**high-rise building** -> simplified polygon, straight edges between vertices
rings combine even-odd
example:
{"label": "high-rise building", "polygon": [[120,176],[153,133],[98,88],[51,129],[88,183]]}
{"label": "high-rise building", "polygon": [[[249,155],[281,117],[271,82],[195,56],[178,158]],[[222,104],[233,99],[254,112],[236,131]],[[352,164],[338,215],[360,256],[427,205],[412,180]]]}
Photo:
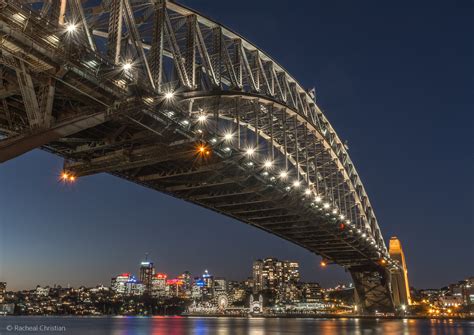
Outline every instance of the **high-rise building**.
{"label": "high-rise building", "polygon": [[145,291],[145,285],[137,280],[134,276],[129,273],[123,273],[111,279],[111,287],[113,291],[119,294],[128,295],[134,295],[136,296],[143,295]]}
{"label": "high-rise building", "polygon": [[0,282],[0,303],[3,303],[5,300],[6,287],[7,283],[5,282]]}
{"label": "high-rise building", "polygon": [[167,275],[163,273],[157,273],[153,275],[151,283],[152,283],[151,293],[153,297],[161,297],[166,295],[166,285]]}
{"label": "high-rise building", "polygon": [[140,265],[139,275],[139,279],[141,283],[145,286],[145,291],[149,293],[151,292],[152,284],[152,278],[155,273],[155,270],[153,262],[148,261],[147,256],[144,262],[143,260]]}
{"label": "high-rise building", "polygon": [[396,237],[391,237],[389,245],[389,253],[391,258],[399,262],[401,269],[400,271],[392,271],[391,276],[391,281],[394,300],[396,306],[406,306],[411,305],[411,301],[406,262],[404,253],[401,244],[400,240]]}
{"label": "high-rise building", "polygon": [[209,297],[210,299],[213,295],[214,285],[214,277],[210,274],[209,274],[208,270],[205,270],[203,276],[202,274],[202,279],[204,283],[204,285],[202,288],[202,293],[204,297]]}
{"label": "high-rise building", "polygon": [[299,272],[299,265],[297,262],[287,261],[280,261],[274,258],[267,258],[263,260],[256,260],[253,265],[253,283],[254,281],[253,289],[255,294],[263,290],[272,290],[277,291],[285,287],[296,285],[298,282],[300,277]]}
{"label": "high-rise building", "polygon": [[127,290],[127,285],[128,281],[132,278],[130,273],[123,273],[111,279],[111,289],[115,292],[121,294],[125,294]]}

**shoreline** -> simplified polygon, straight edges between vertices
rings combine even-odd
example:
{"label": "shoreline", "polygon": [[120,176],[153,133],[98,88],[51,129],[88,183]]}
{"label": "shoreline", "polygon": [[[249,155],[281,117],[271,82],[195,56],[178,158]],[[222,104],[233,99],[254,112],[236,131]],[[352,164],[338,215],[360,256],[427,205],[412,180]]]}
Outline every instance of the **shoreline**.
{"label": "shoreline", "polygon": [[255,318],[282,319],[286,319],[290,318],[301,319],[363,319],[368,320],[372,319],[377,320],[445,320],[468,321],[474,321],[474,316],[462,317],[440,317],[418,316],[381,316],[359,315],[334,315],[330,314],[312,315],[303,314],[285,315],[264,314],[258,315],[234,315],[212,314],[183,314],[181,315],[153,315],[149,316],[139,315],[0,315],[0,320],[3,318],[82,318],[160,318],[174,318],[178,317],[185,318]]}

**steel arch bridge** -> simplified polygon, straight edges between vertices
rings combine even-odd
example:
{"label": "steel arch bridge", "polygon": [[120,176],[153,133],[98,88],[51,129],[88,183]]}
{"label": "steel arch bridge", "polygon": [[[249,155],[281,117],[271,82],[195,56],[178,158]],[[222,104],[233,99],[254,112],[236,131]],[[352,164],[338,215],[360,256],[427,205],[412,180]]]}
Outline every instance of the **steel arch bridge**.
{"label": "steel arch bridge", "polygon": [[351,273],[361,307],[366,311],[394,311],[390,282],[390,271],[399,271],[399,264],[390,258],[368,196],[344,145],[315,101],[315,93],[306,90],[281,66],[268,55],[241,36],[193,10],[171,1],[155,0],[76,0],[12,1],[0,0],[0,133],[0,163],[39,147],[65,158],[64,179],[71,181],[77,177],[104,172],[200,205],[277,235],[323,257],[324,262],[340,264]]}

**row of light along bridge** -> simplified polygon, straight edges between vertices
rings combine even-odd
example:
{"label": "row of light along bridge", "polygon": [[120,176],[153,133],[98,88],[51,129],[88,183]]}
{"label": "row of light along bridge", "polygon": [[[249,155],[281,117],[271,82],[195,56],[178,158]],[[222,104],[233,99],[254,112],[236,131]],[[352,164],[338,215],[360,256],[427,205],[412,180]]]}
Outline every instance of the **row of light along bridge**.
{"label": "row of light along bridge", "polygon": [[[351,273],[360,307],[365,312],[398,310],[410,301],[402,292],[407,288],[405,260],[390,257],[369,199],[346,148],[316,103],[314,91],[307,91],[281,66],[267,54],[241,36],[191,9],[171,1],[153,0],[76,0],[12,1],[0,0],[0,162],[5,162],[33,149],[41,148],[64,158],[63,181],[72,183],[79,177],[105,172],[213,210],[291,241],[322,257],[322,265],[333,263],[341,265]],[[394,288],[394,282],[401,283],[405,289]]]}

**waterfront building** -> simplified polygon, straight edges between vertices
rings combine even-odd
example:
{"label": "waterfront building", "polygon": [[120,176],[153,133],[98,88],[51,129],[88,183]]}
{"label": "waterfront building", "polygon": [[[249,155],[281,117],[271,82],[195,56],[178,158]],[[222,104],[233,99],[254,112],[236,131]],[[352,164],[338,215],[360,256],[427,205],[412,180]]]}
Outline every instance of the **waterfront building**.
{"label": "waterfront building", "polygon": [[314,303],[322,301],[324,297],[323,294],[321,286],[317,283],[305,283],[301,285],[302,291],[302,298],[303,302],[308,303]]}
{"label": "waterfront building", "polygon": [[5,298],[6,289],[7,283],[5,282],[0,282],[0,304],[4,302]]}
{"label": "waterfront building", "polygon": [[287,261],[280,261],[275,258],[265,258],[267,259],[254,261],[253,268],[253,283],[254,281],[253,289],[255,293],[265,290],[277,290],[281,287],[298,283],[300,277],[299,272],[299,265],[297,262]]}
{"label": "waterfront building", "polygon": [[297,285],[300,279],[299,270],[299,265],[297,262],[289,261],[281,261],[275,258],[265,258],[267,259],[254,261],[253,266],[253,290],[254,294],[267,290],[271,291],[276,297],[278,301],[291,303],[299,300],[300,294]]}

